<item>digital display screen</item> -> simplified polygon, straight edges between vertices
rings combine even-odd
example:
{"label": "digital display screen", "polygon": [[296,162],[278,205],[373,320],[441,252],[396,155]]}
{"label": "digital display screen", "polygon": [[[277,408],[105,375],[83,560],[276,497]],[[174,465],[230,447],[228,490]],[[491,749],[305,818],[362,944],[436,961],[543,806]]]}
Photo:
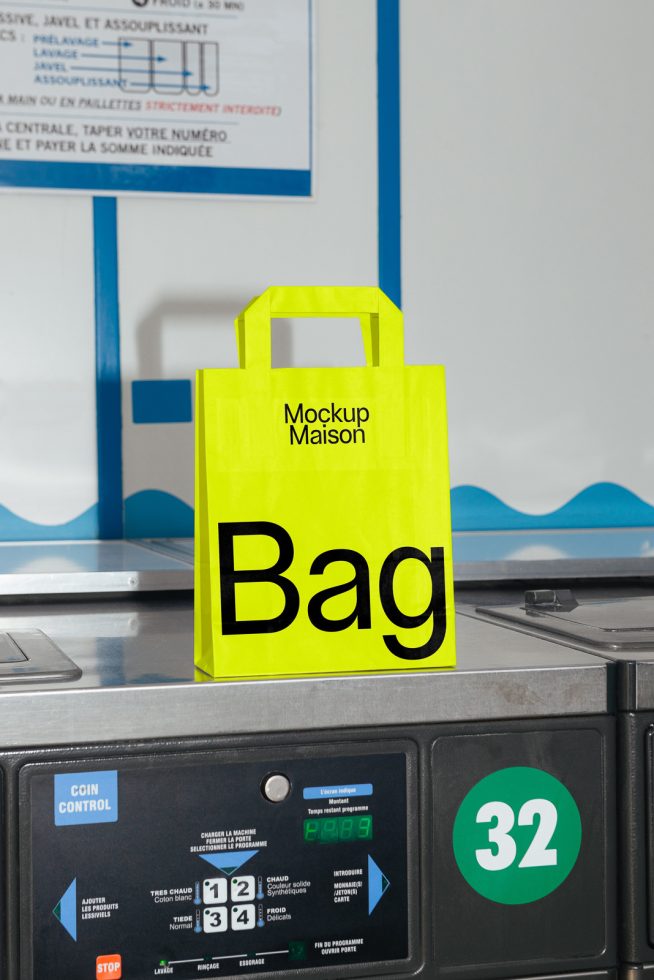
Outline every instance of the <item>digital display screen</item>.
{"label": "digital display screen", "polygon": [[335,843],[353,841],[369,841],[373,839],[373,817],[369,814],[352,816],[340,816],[308,819],[304,820],[304,842]]}

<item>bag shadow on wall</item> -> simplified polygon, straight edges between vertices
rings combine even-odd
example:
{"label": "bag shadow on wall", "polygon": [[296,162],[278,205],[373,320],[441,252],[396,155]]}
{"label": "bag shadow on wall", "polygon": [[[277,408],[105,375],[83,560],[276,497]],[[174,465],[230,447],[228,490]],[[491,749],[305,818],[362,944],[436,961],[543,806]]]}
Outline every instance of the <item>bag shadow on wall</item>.
{"label": "bag shadow on wall", "polygon": [[[233,322],[235,314],[248,298],[246,294],[168,297],[160,300],[135,326],[122,322],[121,355],[123,368],[122,429],[124,520],[125,537],[191,537],[193,532],[194,464],[194,390],[196,368],[205,364],[221,367],[237,367]],[[282,332],[278,353],[281,359],[289,359],[288,340]]]}
{"label": "bag shadow on wall", "polygon": [[[247,301],[246,295],[230,294],[226,296],[174,297],[161,300],[136,326],[132,339],[123,325],[123,365],[134,367],[130,377],[123,379],[123,476],[126,537],[191,537],[193,533],[194,467],[194,400],[195,370],[200,366],[231,368],[238,367],[234,333],[234,317]],[[364,365],[365,360],[358,320],[341,317],[332,321],[275,319],[272,325],[273,367]]]}

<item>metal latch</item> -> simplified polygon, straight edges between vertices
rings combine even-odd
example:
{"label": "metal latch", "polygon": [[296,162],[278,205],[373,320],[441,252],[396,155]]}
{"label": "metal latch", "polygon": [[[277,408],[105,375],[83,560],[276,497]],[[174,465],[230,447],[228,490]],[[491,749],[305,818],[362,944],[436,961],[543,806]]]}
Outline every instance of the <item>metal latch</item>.
{"label": "metal latch", "polygon": [[571,589],[539,589],[537,590],[529,590],[525,592],[525,610],[540,611],[551,610],[569,612],[578,607],[578,603]]}

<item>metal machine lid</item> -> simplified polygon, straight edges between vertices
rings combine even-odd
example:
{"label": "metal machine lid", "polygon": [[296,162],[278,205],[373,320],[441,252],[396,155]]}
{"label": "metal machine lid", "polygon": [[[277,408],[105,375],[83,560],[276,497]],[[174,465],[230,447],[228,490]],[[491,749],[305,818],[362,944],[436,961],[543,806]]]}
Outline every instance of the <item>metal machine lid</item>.
{"label": "metal machine lid", "polygon": [[454,575],[456,583],[518,581],[570,581],[574,579],[609,579],[654,577],[654,529],[650,527],[637,528],[617,528],[457,532],[453,535]]}
{"label": "metal machine lid", "polygon": [[477,612],[482,615],[534,631],[582,642],[584,649],[588,647],[607,652],[648,651],[654,654],[654,596],[599,598],[578,602],[571,590],[538,589],[526,591],[523,603],[516,605],[499,605],[477,606]]}
{"label": "metal machine lid", "polygon": [[68,681],[80,679],[82,672],[59,648],[54,642],[39,629],[23,629],[10,633],[0,633],[0,687],[9,683],[21,683],[39,681]]}
{"label": "metal machine lid", "polygon": [[157,543],[133,541],[72,541],[68,542],[44,542],[0,543],[0,597],[68,595],[171,590],[191,590],[193,586],[193,556],[175,541]]}

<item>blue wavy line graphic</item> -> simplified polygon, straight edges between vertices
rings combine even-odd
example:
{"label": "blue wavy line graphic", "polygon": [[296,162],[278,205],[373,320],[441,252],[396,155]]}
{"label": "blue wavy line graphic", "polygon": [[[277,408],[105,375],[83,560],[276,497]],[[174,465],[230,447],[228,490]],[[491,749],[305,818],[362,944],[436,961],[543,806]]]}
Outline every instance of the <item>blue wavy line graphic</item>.
{"label": "blue wavy line graphic", "polygon": [[178,498],[166,492],[151,489],[137,492],[126,499],[124,505],[124,537],[133,538],[164,537],[192,537],[194,533],[194,512],[190,506]]}
{"label": "blue wavy line graphic", "polygon": [[17,516],[4,506],[0,505],[0,540],[7,541],[79,540],[98,538],[98,506],[95,504],[75,518],[62,524],[50,525],[36,523]]}
{"label": "blue wavy line graphic", "polygon": [[[584,528],[639,527],[654,525],[654,507],[627,489],[617,484],[605,482],[592,485],[584,489],[559,509],[540,515],[529,515],[509,506],[496,496],[480,487],[465,485],[453,488],[451,496],[453,527],[455,531],[511,530],[534,530]],[[150,489],[134,493],[124,501],[125,537],[193,537],[193,509],[177,497],[164,491]],[[0,504],[0,540],[15,541],[92,539],[98,537],[98,508],[95,504],[73,520],[57,525],[38,524],[17,516]]]}
{"label": "blue wavy line graphic", "polygon": [[[193,537],[193,509],[175,496],[159,490],[145,490],[132,495],[124,501],[124,535],[129,538],[150,537]],[[55,525],[35,523],[17,515],[0,504],[0,541],[12,542],[29,541],[83,540],[96,539],[99,533],[98,504],[94,504],[77,517],[67,522]]]}
{"label": "blue wavy line graphic", "polygon": [[540,515],[527,514],[511,507],[490,492],[478,487],[467,485],[454,488],[451,493],[453,530],[458,531],[553,529],[625,527],[638,527],[654,525],[654,507],[629,490],[615,483],[601,482],[585,488],[559,509]]}

